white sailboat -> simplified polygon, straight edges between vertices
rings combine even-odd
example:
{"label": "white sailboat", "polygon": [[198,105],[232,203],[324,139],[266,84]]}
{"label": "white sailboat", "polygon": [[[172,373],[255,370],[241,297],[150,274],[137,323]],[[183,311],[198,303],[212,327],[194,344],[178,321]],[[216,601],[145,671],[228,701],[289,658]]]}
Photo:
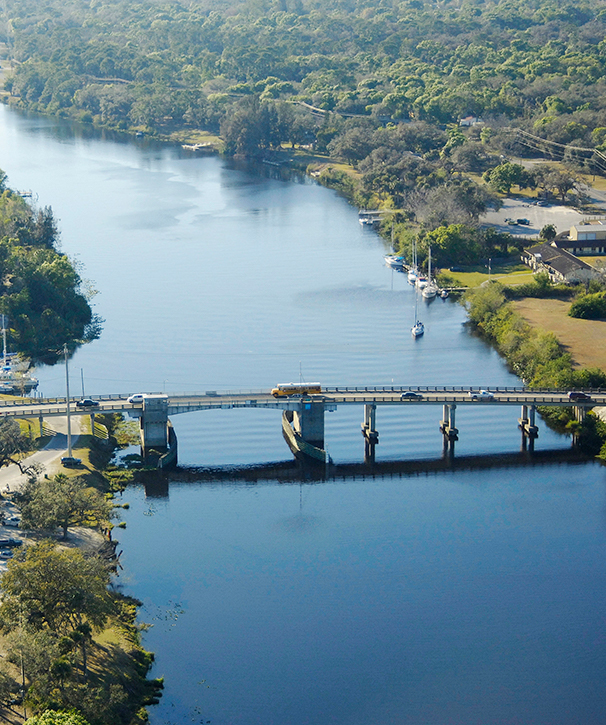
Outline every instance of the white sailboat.
{"label": "white sailboat", "polygon": [[417,262],[416,239],[413,241],[412,254],[412,266],[408,270],[408,279],[409,283],[415,285],[418,277]]}
{"label": "white sailboat", "polygon": [[435,298],[439,290],[439,289],[435,282],[432,278],[431,273],[431,247],[429,247],[428,254],[428,274],[427,281],[422,290],[422,294],[425,299],[431,299]]}
{"label": "white sailboat", "polygon": [[9,394],[19,394],[23,395],[30,392],[38,386],[38,380],[27,372],[29,364],[24,361],[20,360],[13,354],[7,352],[7,344],[6,329],[8,321],[6,315],[0,315],[0,324],[2,324],[3,350],[2,363],[2,367],[0,371],[0,393]]}
{"label": "white sailboat", "polygon": [[419,294],[415,293],[415,320],[414,324],[411,329],[411,331],[413,338],[418,338],[424,334],[424,326],[422,322],[418,318],[418,295]]}

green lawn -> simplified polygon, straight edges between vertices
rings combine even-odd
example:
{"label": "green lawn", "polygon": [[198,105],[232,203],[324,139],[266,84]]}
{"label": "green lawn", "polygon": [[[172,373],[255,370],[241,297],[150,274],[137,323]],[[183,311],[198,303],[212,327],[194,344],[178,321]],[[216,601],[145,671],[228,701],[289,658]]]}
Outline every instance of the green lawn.
{"label": "green lawn", "polygon": [[470,287],[477,287],[489,280],[497,280],[504,285],[513,286],[523,284],[532,281],[533,277],[533,273],[529,268],[522,264],[492,268],[490,276],[487,269],[478,267],[465,272],[451,272],[445,269],[444,272],[450,278],[454,280],[453,286]]}

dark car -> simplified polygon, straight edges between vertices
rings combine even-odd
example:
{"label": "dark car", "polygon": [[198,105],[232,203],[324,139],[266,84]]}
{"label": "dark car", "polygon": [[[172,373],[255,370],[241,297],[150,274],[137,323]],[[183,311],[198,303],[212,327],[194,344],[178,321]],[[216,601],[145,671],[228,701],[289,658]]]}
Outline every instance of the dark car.
{"label": "dark car", "polygon": [[79,467],[82,463],[81,459],[71,456],[61,457],[61,464],[65,467],[72,468]]}
{"label": "dark car", "polygon": [[526,226],[530,225],[530,221],[528,219],[524,218],[521,218],[517,219],[517,224]]}
{"label": "dark car", "polygon": [[422,394],[412,391],[408,391],[401,394],[401,400],[418,400],[423,398]]}
{"label": "dark car", "polygon": [[78,408],[93,408],[99,406],[99,402],[88,398],[84,398],[77,401],[75,406]]}
{"label": "dark car", "polygon": [[567,393],[570,400],[591,400],[591,396],[588,394],[583,392],[577,391],[571,391]]}
{"label": "dark car", "polygon": [[4,549],[7,548],[11,548],[18,547],[23,545],[23,541],[18,539],[10,538],[6,538],[4,539],[0,539],[0,548]]}

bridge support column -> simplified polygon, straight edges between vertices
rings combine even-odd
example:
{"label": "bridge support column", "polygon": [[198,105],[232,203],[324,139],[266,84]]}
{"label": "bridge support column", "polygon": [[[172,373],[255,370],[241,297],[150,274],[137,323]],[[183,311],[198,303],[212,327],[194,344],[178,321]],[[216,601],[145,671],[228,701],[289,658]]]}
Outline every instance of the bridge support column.
{"label": "bridge support column", "polygon": [[443,407],[443,416],[440,425],[440,430],[443,435],[444,451],[454,453],[454,445],[458,438],[458,430],[455,424],[456,408],[456,404],[445,404]]}
{"label": "bridge support column", "polygon": [[364,421],[361,426],[362,433],[368,442],[374,444],[378,444],[379,434],[376,428],[376,404],[364,404]]}
{"label": "bridge support column", "polygon": [[[584,421],[586,416],[587,410],[585,406],[574,406],[573,409],[575,419],[577,422],[582,424]],[[579,431],[573,428],[572,437],[572,442],[573,446],[577,446],[579,442]]]}
{"label": "bridge support column", "polygon": [[324,449],[324,400],[302,399],[299,410],[293,411],[293,419],[292,423],[294,431],[306,442],[320,449]]}
{"label": "bridge support column", "polygon": [[519,427],[522,432],[522,450],[534,451],[534,443],[538,436],[538,428],[536,425],[536,406],[532,405],[530,406],[522,405],[521,416],[518,420]]}
{"label": "bridge support column", "polygon": [[144,398],[142,414],[140,418],[140,429],[142,456],[144,459],[157,458],[162,454],[166,452],[168,448],[168,398]]}
{"label": "bridge support column", "polygon": [[43,438],[44,432],[44,420],[42,415],[40,415],[38,419],[39,423],[39,436]]}

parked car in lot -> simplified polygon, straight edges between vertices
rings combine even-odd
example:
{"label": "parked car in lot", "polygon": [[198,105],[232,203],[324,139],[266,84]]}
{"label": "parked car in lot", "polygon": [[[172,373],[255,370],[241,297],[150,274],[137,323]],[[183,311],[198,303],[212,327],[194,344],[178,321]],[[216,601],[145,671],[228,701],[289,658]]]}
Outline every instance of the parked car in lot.
{"label": "parked car in lot", "polygon": [[494,398],[494,394],[487,390],[481,390],[476,392],[472,391],[469,392],[469,395],[472,400],[486,400]]}
{"label": "parked car in lot", "polygon": [[530,225],[530,220],[529,220],[525,218],[521,218],[517,219],[517,224],[526,226]]}
{"label": "parked car in lot", "polygon": [[583,392],[577,391],[571,391],[567,393],[570,400],[591,400],[591,395],[588,394]]}
{"label": "parked car in lot", "polygon": [[12,548],[21,546],[23,545],[23,541],[13,538],[5,538],[0,540],[0,549]]}
{"label": "parked car in lot", "polygon": [[77,401],[75,406],[78,408],[93,408],[99,406],[99,402],[89,398],[84,398]]}
{"label": "parked car in lot", "polygon": [[7,516],[3,518],[2,523],[5,526],[13,527],[18,528],[21,522],[21,518],[17,516]]}
{"label": "parked car in lot", "polygon": [[401,394],[401,400],[419,400],[423,398],[422,394],[412,391],[407,391]]}
{"label": "parked car in lot", "polygon": [[61,458],[61,463],[64,467],[73,468],[79,467],[82,463],[81,459],[71,456],[66,456]]}

